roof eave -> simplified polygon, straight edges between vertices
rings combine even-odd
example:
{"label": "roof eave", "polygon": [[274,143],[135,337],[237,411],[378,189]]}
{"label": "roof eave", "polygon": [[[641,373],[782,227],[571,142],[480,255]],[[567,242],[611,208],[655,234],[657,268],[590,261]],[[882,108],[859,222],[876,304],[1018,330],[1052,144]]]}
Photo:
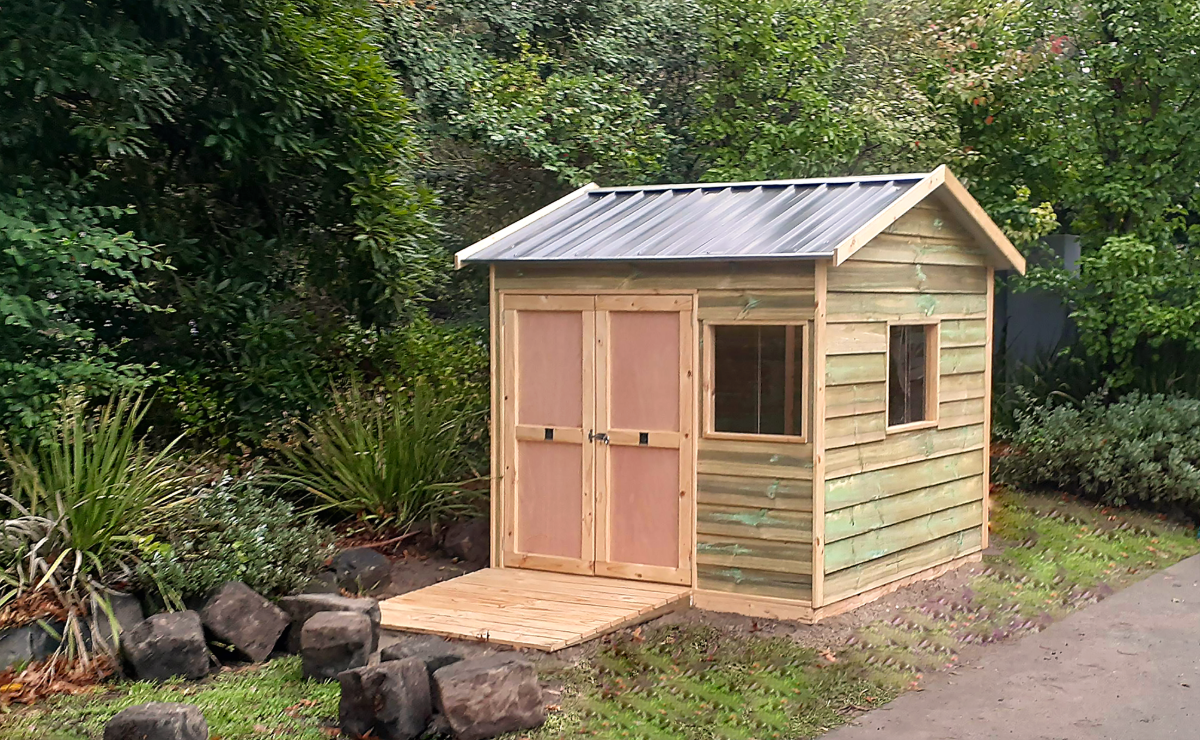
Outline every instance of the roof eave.
{"label": "roof eave", "polygon": [[945,165],[940,165],[864,226],[837,246],[835,250],[834,265],[841,265],[859,249],[880,234],[911,209],[931,195],[935,195],[958,216],[962,223],[988,251],[992,264],[999,269],[1012,269],[1021,274],[1025,274],[1025,259],[962,184]]}
{"label": "roof eave", "polygon": [[455,253],[455,269],[461,269],[465,262],[472,262],[471,257],[500,240],[541,219],[556,210],[599,188],[595,183],[589,183],[498,231]]}

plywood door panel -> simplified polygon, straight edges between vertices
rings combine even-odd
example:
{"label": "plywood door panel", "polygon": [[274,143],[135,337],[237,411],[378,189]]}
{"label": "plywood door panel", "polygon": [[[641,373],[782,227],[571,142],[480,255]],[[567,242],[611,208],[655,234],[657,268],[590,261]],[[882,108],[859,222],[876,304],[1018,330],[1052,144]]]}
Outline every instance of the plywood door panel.
{"label": "plywood door panel", "polygon": [[596,447],[596,574],[672,583],[690,583],[692,560],[693,439],[692,420],[692,313],[690,297],[661,296],[619,297],[599,296],[596,315],[597,425],[608,437]]}
{"label": "plywood door panel", "polygon": [[608,561],[641,564],[674,569],[678,567],[679,491],[679,449],[610,447],[610,472]]}
{"label": "plywood door panel", "polygon": [[549,295],[507,297],[502,301],[503,387],[503,504],[500,508],[503,524],[502,565],[588,574],[594,571],[594,446],[586,438],[594,423],[594,299]]}
{"label": "plywood door panel", "polygon": [[646,431],[678,431],[680,399],[678,393],[680,326],[677,312],[626,311],[609,313],[609,356],[610,428]]}
{"label": "plywood door panel", "polygon": [[547,442],[517,441],[517,454],[521,473],[518,499],[516,505],[518,522],[522,524],[517,530],[517,548],[518,552],[580,560],[583,556],[583,533],[580,525],[583,515],[583,464],[580,446]]}
{"label": "plywood door panel", "polygon": [[519,327],[517,335],[519,364],[517,402],[517,424],[527,426],[582,428],[583,422],[583,325],[585,311],[519,311]]}

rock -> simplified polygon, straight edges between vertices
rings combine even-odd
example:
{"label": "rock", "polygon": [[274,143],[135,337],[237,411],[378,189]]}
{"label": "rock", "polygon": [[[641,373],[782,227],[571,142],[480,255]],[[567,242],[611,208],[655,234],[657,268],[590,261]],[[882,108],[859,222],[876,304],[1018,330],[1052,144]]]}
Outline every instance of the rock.
{"label": "rock", "polygon": [[383,588],[390,583],[391,563],[385,556],[369,548],[353,548],[336,553],[332,561],[332,567],[336,575],[338,584],[344,590],[354,593],[361,593]]}
{"label": "rock", "polygon": [[[122,635],[127,632],[144,619],[143,607],[137,597],[127,594],[111,592],[104,595],[108,606],[107,611],[97,597],[93,596],[91,602],[92,623],[91,628],[91,637],[94,644],[104,646],[109,649],[115,649]],[[114,640],[114,630],[118,638]]]}
{"label": "rock", "polygon": [[178,703],[149,703],[131,707],[120,712],[109,721],[104,730],[103,740],[209,740],[209,729],[201,711],[195,706]]}
{"label": "rock", "polygon": [[464,562],[481,567],[488,564],[490,557],[490,546],[491,536],[489,519],[477,518],[456,522],[448,527],[443,538],[442,548],[447,554]]}
{"label": "rock", "polygon": [[338,594],[340,591],[337,580],[337,575],[332,571],[322,571],[312,578],[299,592],[302,594]]}
{"label": "rock", "polygon": [[425,666],[419,659],[410,658],[342,672],[337,677],[341,687],[341,697],[339,703],[339,722],[343,733],[354,738],[370,737],[385,740],[410,740],[423,734],[432,711],[430,684]]}
{"label": "rock", "polygon": [[130,665],[134,676],[143,680],[163,680],[178,676],[191,679],[201,678],[211,671],[214,661],[206,643],[200,615],[195,610],[154,615],[142,621],[126,632],[121,642],[121,651]]}
{"label": "rock", "polygon": [[538,727],[546,720],[542,691],[533,665],[516,655],[498,654],[490,656],[463,660],[437,670],[432,677],[436,709],[445,716],[458,740],[481,740],[505,733]]}
{"label": "rock", "polygon": [[332,611],[351,611],[366,614],[373,624],[372,653],[377,648],[380,619],[380,611],[377,601],[369,598],[351,598],[333,594],[300,594],[281,598],[277,605],[291,618],[291,624],[284,633],[281,639],[281,645],[288,653],[298,653],[300,649],[301,633],[304,624],[317,613]]}
{"label": "rock", "polygon": [[[43,660],[53,654],[61,642],[37,623],[20,627],[7,629],[0,631],[0,672],[11,666]],[[61,634],[62,625],[56,624],[53,628]]]}
{"label": "rock", "polygon": [[370,656],[374,630],[371,620],[367,615],[357,612],[321,612],[308,619],[301,631],[301,652],[304,677],[326,681],[334,679],[341,672],[366,666]]}
{"label": "rock", "polygon": [[425,664],[430,676],[437,670],[467,657],[467,650],[440,637],[429,635],[413,635],[383,649],[380,654],[381,663],[409,658],[418,658]]}
{"label": "rock", "polygon": [[445,715],[438,713],[434,713],[427,724],[426,733],[426,737],[444,737],[452,735],[452,729]]}
{"label": "rock", "polygon": [[239,654],[253,662],[261,662],[268,657],[290,621],[288,615],[282,610],[241,582],[232,581],[224,584],[209,598],[200,613],[204,625],[217,641],[233,646]]}

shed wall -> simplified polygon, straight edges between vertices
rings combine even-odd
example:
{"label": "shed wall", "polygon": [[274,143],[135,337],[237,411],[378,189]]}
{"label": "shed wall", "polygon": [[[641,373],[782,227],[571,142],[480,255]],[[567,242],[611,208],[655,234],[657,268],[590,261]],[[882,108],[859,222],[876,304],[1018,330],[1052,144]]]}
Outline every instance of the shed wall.
{"label": "shed wall", "polygon": [[[697,433],[696,528],[696,588],[739,596],[768,596],[808,603],[811,598],[813,562],[813,445],[806,443],[711,439]],[[491,299],[496,306],[500,292],[557,293],[697,293],[697,337],[703,337],[707,322],[767,321],[798,322],[814,319],[814,263],[793,260],[785,262],[626,263],[550,264],[495,264]],[[702,377],[695,403],[699,412],[709,379]],[[499,533],[504,523],[497,521],[503,507],[493,506],[493,533]],[[493,502],[498,496],[500,469],[493,465]],[[493,377],[493,388],[502,387],[499,375]],[[493,551],[494,565],[500,565],[499,553]],[[500,330],[493,316],[493,337]]]}
{"label": "shed wall", "polygon": [[[912,210],[840,266],[827,268],[825,351],[823,513],[823,590],[818,606],[827,605],[978,551],[984,544],[986,521],[986,459],[989,353],[988,338],[991,273],[984,253],[933,199]],[[888,433],[886,411],[888,322],[939,319],[937,424],[926,428]]]}

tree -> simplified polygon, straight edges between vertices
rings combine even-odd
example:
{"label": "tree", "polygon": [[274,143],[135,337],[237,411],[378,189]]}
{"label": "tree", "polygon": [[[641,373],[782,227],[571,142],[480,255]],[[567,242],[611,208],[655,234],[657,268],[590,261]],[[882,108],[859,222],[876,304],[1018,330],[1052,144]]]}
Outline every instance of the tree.
{"label": "tree", "polygon": [[[339,325],[376,324],[410,311],[430,285],[440,280],[443,255],[433,242],[432,197],[411,175],[417,152],[408,103],[375,42],[379,18],[366,0],[198,0],[139,2],[132,0],[31,0],[6,9],[0,36],[0,185],[3,213],[43,239],[69,226],[34,194],[53,188],[75,225],[88,227],[87,248],[113,256],[111,270],[97,279],[117,287],[74,293],[68,310],[57,311],[60,342],[69,342],[84,365],[129,375],[172,376],[172,398],[187,419],[215,433],[258,436],[265,421],[309,408],[337,349]],[[15,390],[0,418],[20,413],[30,424],[64,380],[46,376],[38,392]],[[8,342],[8,351],[19,355],[37,345],[28,333]],[[24,388],[10,357],[0,386]],[[19,265],[4,264],[9,283],[20,278]]]}

